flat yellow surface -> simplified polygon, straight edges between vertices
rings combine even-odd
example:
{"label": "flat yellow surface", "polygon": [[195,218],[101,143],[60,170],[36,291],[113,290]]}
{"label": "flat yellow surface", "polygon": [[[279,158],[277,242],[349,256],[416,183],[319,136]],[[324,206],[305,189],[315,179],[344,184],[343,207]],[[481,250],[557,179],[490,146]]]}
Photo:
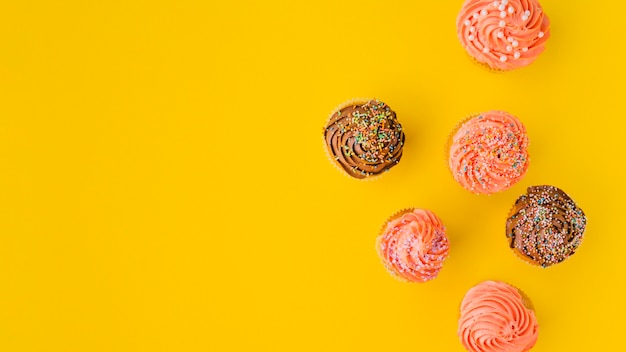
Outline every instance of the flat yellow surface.
{"label": "flat yellow surface", "polygon": [[[552,25],[546,52],[531,66],[511,73],[493,74],[470,62],[456,37],[455,19],[463,1],[241,1],[4,1],[0,15],[0,351],[463,351],[456,335],[458,306],[466,290],[484,279],[504,280],[523,289],[535,303],[540,329],[536,351],[625,351],[626,279],[624,220],[625,128],[624,1],[604,1],[601,6],[585,1],[542,0]],[[511,190],[492,196],[474,196],[456,184],[446,168],[442,151],[449,131],[463,116],[491,109],[504,109],[523,120],[530,136],[531,165],[526,177]],[[359,182],[342,175],[327,161],[321,142],[322,126],[335,105],[353,97],[376,97],[388,103],[397,113],[408,137],[402,162],[377,182]],[[549,269],[534,268],[517,259],[506,246],[504,222],[510,206],[528,185],[552,184],[569,192],[588,216],[587,232],[578,253],[565,262]],[[436,281],[412,285],[395,281],[384,269],[375,253],[375,236],[387,216],[406,206],[432,209],[445,222],[451,243],[450,256]]]}

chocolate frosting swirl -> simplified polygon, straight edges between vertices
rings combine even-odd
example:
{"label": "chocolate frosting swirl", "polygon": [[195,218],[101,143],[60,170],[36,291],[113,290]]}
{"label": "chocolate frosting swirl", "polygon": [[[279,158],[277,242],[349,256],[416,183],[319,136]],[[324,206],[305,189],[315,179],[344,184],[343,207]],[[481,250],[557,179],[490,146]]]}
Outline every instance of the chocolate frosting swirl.
{"label": "chocolate frosting swirl", "polygon": [[527,194],[521,196],[517,199],[506,224],[506,231],[511,247],[519,255],[535,264],[545,267],[561,262],[575,253],[581,242],[586,225],[586,217],[583,212],[566,193],[556,187],[550,186],[532,186],[527,189]]}
{"label": "chocolate frosting swirl", "polygon": [[341,168],[354,178],[363,179],[371,176],[375,176],[387,171],[398,163],[401,158],[405,136],[395,113],[385,103],[375,100],[371,100],[363,104],[355,104],[343,107],[331,116],[324,130],[325,142],[329,152]]}

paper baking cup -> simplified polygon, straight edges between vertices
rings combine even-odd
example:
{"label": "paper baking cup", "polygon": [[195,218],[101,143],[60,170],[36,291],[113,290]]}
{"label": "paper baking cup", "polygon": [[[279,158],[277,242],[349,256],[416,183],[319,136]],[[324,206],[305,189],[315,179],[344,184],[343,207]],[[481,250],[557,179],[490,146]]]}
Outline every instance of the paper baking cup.
{"label": "paper baking cup", "polygon": [[466,50],[465,49],[468,58],[475,64],[493,73],[500,73],[507,72],[507,70],[504,70],[496,68],[489,66],[489,64],[480,61],[473,56]]}
{"label": "paper baking cup", "polygon": [[534,306],[531,300],[527,294],[523,291],[517,287],[506,283],[510,286],[516,289],[522,298],[522,302],[523,304],[528,310],[535,311]]}

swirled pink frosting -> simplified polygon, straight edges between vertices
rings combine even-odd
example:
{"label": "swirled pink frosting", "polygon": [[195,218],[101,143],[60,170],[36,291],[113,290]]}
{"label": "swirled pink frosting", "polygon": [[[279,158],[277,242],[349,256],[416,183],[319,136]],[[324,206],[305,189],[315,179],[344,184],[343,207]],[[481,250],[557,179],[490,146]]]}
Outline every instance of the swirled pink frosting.
{"label": "swirled pink frosting", "polygon": [[457,27],[459,40],[468,53],[479,62],[486,64],[493,69],[504,70],[512,70],[526,66],[533,62],[544,50],[544,45],[550,35],[549,26],[549,20],[536,0],[502,0],[498,1],[478,0],[466,0],[457,18]]}
{"label": "swirled pink frosting", "polygon": [[522,352],[530,350],[536,342],[538,335],[538,326],[534,312],[525,306],[522,297],[517,289],[502,282],[492,281],[485,281],[470,289],[466,294],[461,304],[461,312],[459,321],[458,334],[464,347],[469,351],[492,352]]}
{"label": "swirled pink frosting", "polygon": [[505,190],[520,180],[528,169],[528,155],[527,148],[529,143],[525,128],[517,118],[503,111],[489,111],[465,121],[451,138],[449,152],[449,167],[456,181],[469,191],[480,194],[489,194]]}
{"label": "swirled pink frosting", "polygon": [[388,271],[401,279],[412,282],[424,282],[435,278],[438,274],[444,261],[448,257],[449,243],[445,233],[445,229],[441,221],[435,214],[428,210],[418,209],[412,209],[405,212],[389,221],[378,238],[378,253]]}

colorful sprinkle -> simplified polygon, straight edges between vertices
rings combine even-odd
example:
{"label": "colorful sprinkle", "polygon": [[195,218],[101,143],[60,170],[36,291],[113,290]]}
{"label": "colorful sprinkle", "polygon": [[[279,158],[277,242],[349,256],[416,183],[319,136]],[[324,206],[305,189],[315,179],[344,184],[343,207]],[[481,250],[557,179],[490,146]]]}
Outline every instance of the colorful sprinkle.
{"label": "colorful sprinkle", "polygon": [[517,253],[538,265],[545,267],[561,262],[575,253],[582,240],[586,225],[586,218],[583,212],[565,192],[553,186],[534,186],[528,188],[527,193],[519,197],[515,203],[513,212],[507,221],[506,232],[510,241],[510,245]]}

